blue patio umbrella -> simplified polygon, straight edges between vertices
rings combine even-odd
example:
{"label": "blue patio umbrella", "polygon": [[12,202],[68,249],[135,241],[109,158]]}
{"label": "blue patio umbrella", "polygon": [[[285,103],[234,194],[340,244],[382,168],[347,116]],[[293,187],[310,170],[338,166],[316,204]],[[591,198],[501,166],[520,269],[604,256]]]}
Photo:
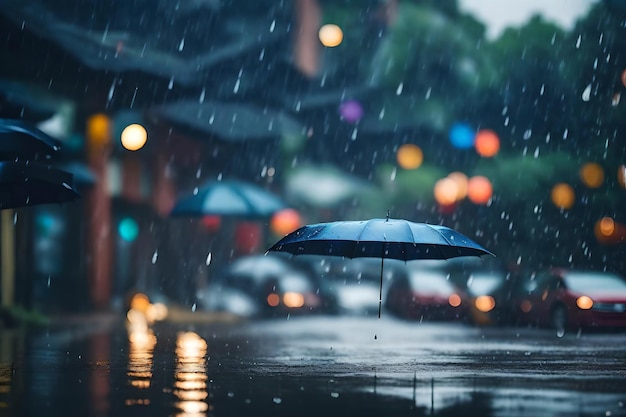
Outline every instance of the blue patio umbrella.
{"label": "blue patio umbrella", "polygon": [[226,180],[222,181],[212,181],[199,188],[194,192],[177,200],[170,216],[200,216],[214,215],[254,220],[267,218],[287,207],[280,197],[254,184],[233,180]]}
{"label": "blue patio umbrella", "polygon": [[295,255],[308,254],[344,257],[348,258],[373,257],[381,259],[380,293],[379,298],[379,318],[382,304],[382,286],[384,259],[394,259],[406,261],[422,259],[449,259],[454,257],[492,255],[492,253],[462,234],[445,226],[417,223],[402,219],[387,219],[375,219],[360,221],[340,221],[307,225],[287,235],[272,246],[268,251],[285,252]]}

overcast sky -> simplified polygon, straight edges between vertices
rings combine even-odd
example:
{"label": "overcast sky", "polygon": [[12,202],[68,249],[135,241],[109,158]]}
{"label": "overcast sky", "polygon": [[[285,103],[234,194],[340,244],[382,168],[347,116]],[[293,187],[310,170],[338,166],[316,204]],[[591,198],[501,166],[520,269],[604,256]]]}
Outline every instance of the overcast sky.
{"label": "overcast sky", "polygon": [[492,39],[500,35],[507,26],[519,26],[527,21],[530,17],[538,12],[542,14],[546,20],[551,21],[565,29],[570,29],[581,15],[585,15],[590,7],[598,0],[459,0],[459,5],[462,10],[472,14],[479,20],[483,21],[487,27],[487,37]]}

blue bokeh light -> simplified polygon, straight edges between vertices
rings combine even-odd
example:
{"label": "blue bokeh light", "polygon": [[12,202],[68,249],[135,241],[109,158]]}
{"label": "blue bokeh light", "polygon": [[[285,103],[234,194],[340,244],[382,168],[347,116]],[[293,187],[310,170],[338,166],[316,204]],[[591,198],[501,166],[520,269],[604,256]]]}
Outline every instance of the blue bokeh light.
{"label": "blue bokeh light", "polygon": [[449,138],[452,145],[457,148],[464,149],[473,147],[475,139],[475,133],[473,129],[466,123],[454,123],[451,127],[449,133]]}

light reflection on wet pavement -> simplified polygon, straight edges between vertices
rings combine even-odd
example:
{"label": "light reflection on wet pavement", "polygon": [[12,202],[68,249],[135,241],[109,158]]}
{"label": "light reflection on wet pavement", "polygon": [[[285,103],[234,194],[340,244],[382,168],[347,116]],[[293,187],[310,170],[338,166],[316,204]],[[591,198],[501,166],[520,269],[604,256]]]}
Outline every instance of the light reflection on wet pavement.
{"label": "light reflection on wet pavement", "polygon": [[314,317],[238,323],[186,324],[158,323],[150,329],[130,332],[120,323],[109,329],[57,329],[45,333],[21,335],[4,333],[0,361],[0,416],[92,416],[172,416],[296,415],[305,416],[333,415],[542,416],[625,416],[626,408],[626,333],[572,333],[559,338],[553,331],[522,328],[479,328],[457,323],[410,323],[387,318],[358,318]]}

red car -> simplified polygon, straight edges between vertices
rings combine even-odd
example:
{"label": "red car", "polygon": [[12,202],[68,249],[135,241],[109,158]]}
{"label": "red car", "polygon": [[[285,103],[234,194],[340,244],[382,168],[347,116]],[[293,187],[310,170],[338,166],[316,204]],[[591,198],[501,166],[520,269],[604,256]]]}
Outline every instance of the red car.
{"label": "red car", "polygon": [[609,328],[626,328],[626,280],[617,274],[609,272],[588,270],[577,270],[561,268],[554,268],[531,275],[520,282],[514,297],[514,303],[515,313],[520,323],[533,324],[541,326],[550,326],[560,330],[567,328],[596,327]]}
{"label": "red car", "polygon": [[430,265],[422,267],[427,261],[420,261],[420,265],[407,268],[407,273],[394,278],[387,290],[386,309],[398,317],[413,320],[427,321],[436,320],[466,320],[468,315],[469,298],[463,290],[450,281],[449,276],[445,268],[430,267]]}

